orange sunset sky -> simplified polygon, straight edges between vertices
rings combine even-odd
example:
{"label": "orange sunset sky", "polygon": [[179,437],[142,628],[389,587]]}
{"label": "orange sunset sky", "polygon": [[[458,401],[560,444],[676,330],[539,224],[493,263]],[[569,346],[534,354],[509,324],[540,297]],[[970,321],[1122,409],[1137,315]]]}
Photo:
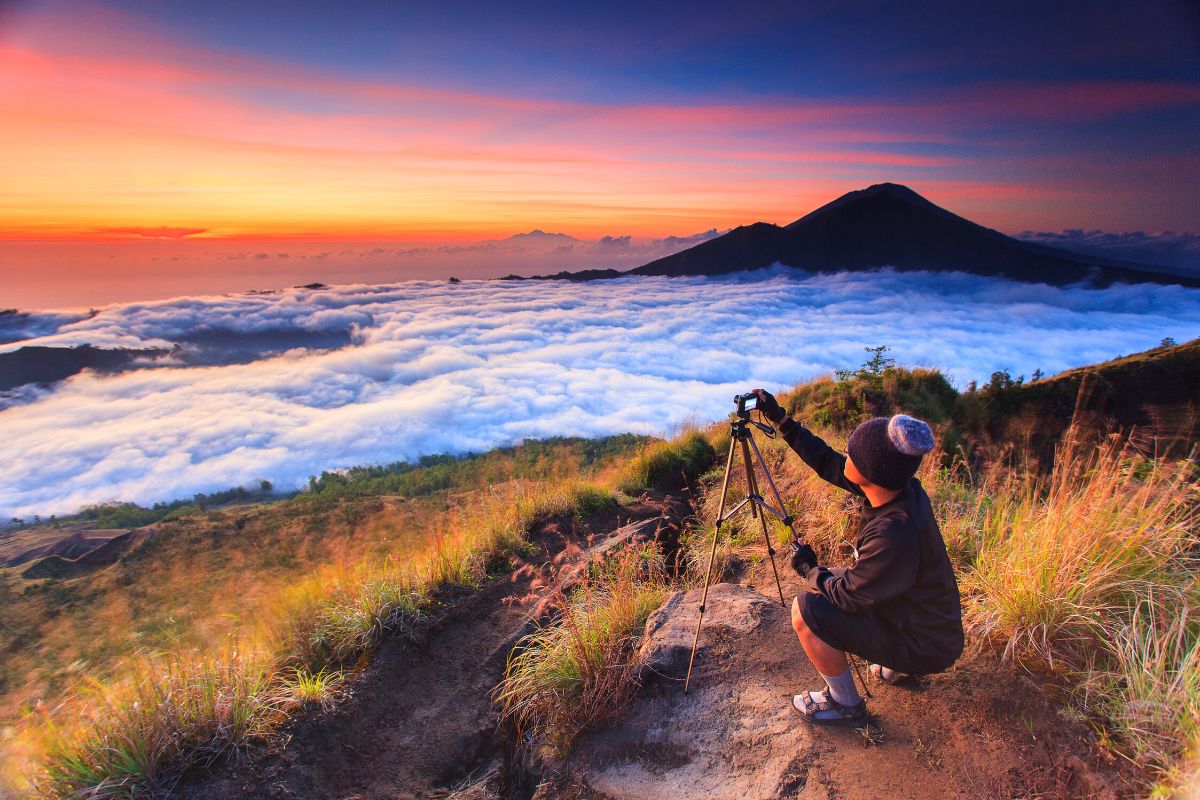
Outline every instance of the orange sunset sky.
{"label": "orange sunset sky", "polygon": [[[16,302],[88,302],[69,285],[101,272],[129,287],[155,279],[170,258],[212,262],[234,252],[336,257],[370,243],[459,243],[498,239],[537,227],[592,241],[606,235],[648,240],[764,221],[785,224],[846,191],[884,180],[906,183],[943,206],[1005,232],[1083,228],[1185,230],[1196,227],[1200,99],[1196,41],[1185,5],[1165,4],[1149,22],[1089,4],[1103,24],[1056,16],[993,20],[979,11],[894,21],[882,5],[824,14],[767,7],[736,21],[722,20],[718,8],[691,7],[694,19],[617,5],[607,12],[538,8],[536,14],[418,10],[396,17],[395,4],[366,4],[357,16],[299,2],[247,10],[243,4],[19,2],[0,5],[0,263]],[[978,29],[989,29],[1001,43],[978,47]],[[182,279],[157,292],[188,289]]]}

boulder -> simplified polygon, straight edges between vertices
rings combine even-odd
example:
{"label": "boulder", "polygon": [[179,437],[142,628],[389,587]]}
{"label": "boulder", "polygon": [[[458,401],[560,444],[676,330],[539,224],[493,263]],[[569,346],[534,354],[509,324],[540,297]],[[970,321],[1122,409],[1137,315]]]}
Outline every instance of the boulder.
{"label": "boulder", "polygon": [[814,733],[789,707],[790,692],[797,688],[794,674],[797,657],[802,657],[785,608],[750,587],[722,583],[710,587],[691,687],[685,696],[682,688],[703,590],[674,593],[648,620],[639,655],[648,672],[656,673],[619,722],[581,737],[568,767],[582,784],[582,796],[612,800],[678,800],[684,798],[747,800],[822,796],[813,793],[819,781],[809,781],[809,766],[814,757]]}
{"label": "boulder", "polygon": [[[694,638],[703,589],[675,592],[647,620],[638,655],[644,676],[648,673],[676,676],[685,674]],[[719,583],[709,588],[700,641],[700,649],[715,641],[748,636],[774,614],[769,609],[780,610],[778,605],[756,591],[737,584]]]}

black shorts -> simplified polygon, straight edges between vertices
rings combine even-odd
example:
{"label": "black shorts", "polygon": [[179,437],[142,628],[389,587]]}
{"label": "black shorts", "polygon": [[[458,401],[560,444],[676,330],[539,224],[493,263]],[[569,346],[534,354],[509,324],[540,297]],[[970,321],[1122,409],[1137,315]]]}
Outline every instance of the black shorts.
{"label": "black shorts", "polygon": [[902,632],[882,620],[871,611],[860,614],[850,614],[839,608],[821,594],[806,592],[797,596],[801,614],[807,627],[823,641],[833,647],[906,674],[920,675],[944,669],[944,665],[931,665],[916,652]]}

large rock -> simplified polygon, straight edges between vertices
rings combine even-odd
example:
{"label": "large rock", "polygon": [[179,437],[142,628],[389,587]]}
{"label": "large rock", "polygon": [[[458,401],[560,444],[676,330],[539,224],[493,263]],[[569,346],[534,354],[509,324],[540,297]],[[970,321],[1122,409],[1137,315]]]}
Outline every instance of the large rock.
{"label": "large rock", "polygon": [[790,695],[797,687],[794,673],[802,656],[785,608],[749,587],[719,583],[710,588],[690,692],[681,692],[699,609],[701,590],[675,593],[649,618],[641,649],[647,668],[657,675],[616,725],[583,736],[570,760],[572,770],[586,785],[585,796],[595,799],[680,800],[684,798],[751,800],[815,796],[807,778],[813,755],[813,731],[789,708]]}
{"label": "large rock", "polygon": [[[661,607],[651,614],[646,624],[639,653],[639,661],[645,672],[677,677],[685,672],[694,640],[702,589],[673,593]],[[700,639],[700,647],[732,637],[744,637],[750,635],[769,618],[774,619],[780,609],[779,605],[755,591],[737,584],[721,583],[709,587]]]}

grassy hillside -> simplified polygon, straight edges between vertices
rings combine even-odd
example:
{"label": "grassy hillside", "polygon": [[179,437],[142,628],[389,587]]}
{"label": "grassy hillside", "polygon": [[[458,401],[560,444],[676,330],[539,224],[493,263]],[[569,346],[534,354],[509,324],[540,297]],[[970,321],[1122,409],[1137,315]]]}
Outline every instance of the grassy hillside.
{"label": "grassy hillside", "polygon": [[1004,373],[994,373],[989,383],[964,394],[952,412],[956,429],[977,446],[1017,445],[1047,464],[1052,459],[1052,449],[1067,424],[1073,424],[1078,432],[1123,431],[1132,434],[1140,446],[1163,455],[1185,456],[1200,437],[1200,339],[1178,345],[1167,345],[1092,366],[1067,371],[1052,377],[1030,381]]}
{"label": "grassy hillside", "polygon": [[[959,462],[948,468],[928,459],[918,476],[931,497],[962,591],[969,653],[983,653],[1002,683],[1011,683],[1022,670],[1044,677],[1066,716],[1084,720],[1096,729],[1099,750],[1148,796],[1170,798],[1200,767],[1200,492],[1195,462],[1149,459],[1115,439],[1097,447],[1060,453],[1049,475],[1000,465],[976,474]],[[634,687],[629,659],[653,602],[675,588],[694,588],[704,579],[724,468],[715,468],[700,478],[704,490],[697,526],[682,543],[689,568],[673,586],[651,555],[633,553],[641,568],[619,560],[569,599],[559,624],[539,630],[524,643],[496,694],[507,719],[537,746],[562,755],[585,726],[618,713]],[[823,563],[841,567],[851,562],[856,501],[816,477],[779,439],[758,441],[801,535],[817,549]],[[757,568],[753,582],[774,592],[757,522],[743,516],[724,529],[716,555],[717,581]],[[816,432],[836,447],[844,448],[847,428],[821,428]],[[772,534],[783,553],[791,532],[774,522]],[[715,426],[704,432],[720,448],[724,426]],[[735,503],[745,495],[735,481],[729,498]]]}
{"label": "grassy hillside", "polygon": [[[611,500],[613,483],[632,490],[662,452],[644,437],[625,435],[596,440],[562,439],[535,441],[463,459],[431,457],[416,465],[399,464],[315,476],[308,491],[277,502],[235,503],[206,511],[193,504],[148,509],[126,506],[93,509],[55,524],[67,530],[89,522],[144,524],[148,515],[158,517],[138,546],[107,569],[68,580],[30,580],[22,576],[28,565],[0,570],[0,715],[9,778],[50,751],[87,736],[98,709],[151,690],[154,680],[179,681],[178,672],[209,671],[211,680],[232,680],[228,671],[264,673],[259,693],[279,690],[278,676],[301,670],[305,682],[324,670],[344,669],[384,631],[416,621],[446,587],[475,585],[490,569],[503,568],[503,549],[518,548],[527,525],[543,514],[586,511]],[[7,534],[51,533],[42,527]],[[58,729],[36,724],[39,715]]]}
{"label": "grassy hillside", "polygon": [[[1094,724],[1107,755],[1130,771],[1156,797],[1172,796],[1200,767],[1200,476],[1195,460],[1162,458],[1142,437],[1106,436],[1104,425],[1137,417],[1087,417],[1049,405],[1091,375],[1097,388],[1088,407],[1142,414],[1157,382],[1139,384],[1149,370],[1180,373],[1168,379],[1185,388],[1175,404],[1154,404],[1186,425],[1168,432],[1186,440],[1197,343],[1121,359],[1030,386],[1018,382],[957,394],[937,371],[896,369],[877,348],[862,369],[803,384],[780,398],[791,413],[840,449],[857,421],[877,414],[910,413],[933,421],[943,448],[925,460],[920,477],[930,495],[959,578],[970,651],[996,654],[1002,673],[1019,667],[1042,674],[1058,687],[1065,710]],[[610,715],[629,694],[628,657],[647,612],[643,598],[662,596],[664,575],[650,563],[639,572],[627,568],[600,574],[592,587],[572,598],[559,625],[537,632],[514,662],[497,695],[507,718],[533,740],[561,753],[593,716],[576,709],[604,709]],[[780,440],[758,440],[800,532],[830,565],[845,565],[851,560],[854,507],[843,493],[815,477]],[[685,587],[703,580],[720,492],[721,466],[700,478],[705,490],[696,528],[684,539]],[[725,527],[716,562],[717,576],[727,576],[763,557],[760,531],[748,520]],[[1044,461],[1000,438],[1031,413],[1043,415],[1049,459]],[[719,453],[728,446],[727,425],[715,424],[703,432]],[[994,427],[986,431],[972,425],[969,413],[988,407]],[[773,534],[782,546],[791,534],[776,522]],[[734,482],[729,501],[740,501],[744,490]],[[1008,405],[994,402],[1001,391]]]}
{"label": "grassy hillside", "polygon": [[[508,566],[532,523],[550,514],[587,515],[651,483],[669,488],[713,468],[714,455],[727,448],[727,425],[722,422],[667,443],[629,436],[592,441],[558,438],[463,459],[441,458],[315,476],[306,492],[268,503],[254,496],[202,497],[168,507],[107,507],[55,525],[149,526],[144,537],[114,565],[75,578],[30,580],[16,566],[0,572],[0,720],[5,776],[18,785],[34,776],[45,794],[123,796],[170,784],[189,762],[266,735],[304,703],[328,700],[381,637],[418,629],[451,591],[466,591]],[[938,371],[900,369],[875,348],[862,368],[803,384],[780,398],[795,415],[839,445],[858,420],[902,410],[934,422],[943,449],[925,462],[924,478],[963,584],[972,641],[1014,663],[1056,675],[1072,708],[1096,721],[1116,755],[1145,765],[1169,787],[1200,747],[1200,591],[1196,580],[1200,535],[1195,464],[1162,458],[1141,439],[1104,439],[1104,426],[1147,417],[1161,424],[1154,432],[1193,445],[1197,341],[1030,383],[998,376],[987,386],[959,394]],[[507,707],[526,710],[519,724],[565,748],[581,726],[615,707],[627,684],[629,639],[671,580],[696,580],[696,569],[676,578],[645,554],[599,573],[569,603],[564,621],[572,635],[546,628],[497,694]],[[845,563],[850,518],[841,499],[775,441],[764,448],[802,530],[831,563]],[[732,528],[720,551],[723,569],[754,554],[754,532]],[[682,543],[700,565],[703,530]],[[712,471],[701,519],[715,513]],[[1073,392],[1085,413],[1060,405]],[[570,709],[594,709],[585,720]]]}
{"label": "grassy hillside", "polygon": [[994,373],[987,384],[970,386],[960,394],[937,370],[897,368],[884,347],[867,348],[868,358],[861,368],[808,382],[781,396],[781,402],[799,419],[816,426],[846,428],[873,416],[888,415],[901,410],[938,425],[945,459],[964,456],[976,466],[1000,460],[1023,467],[1035,464],[1046,470],[1053,464],[1055,450],[1069,428],[1078,439],[1092,439],[1114,432],[1133,439],[1140,449],[1162,456],[1184,457],[1200,438],[1200,343],[1199,339],[1179,345],[1169,345],[1036,380],[1003,372]]}

